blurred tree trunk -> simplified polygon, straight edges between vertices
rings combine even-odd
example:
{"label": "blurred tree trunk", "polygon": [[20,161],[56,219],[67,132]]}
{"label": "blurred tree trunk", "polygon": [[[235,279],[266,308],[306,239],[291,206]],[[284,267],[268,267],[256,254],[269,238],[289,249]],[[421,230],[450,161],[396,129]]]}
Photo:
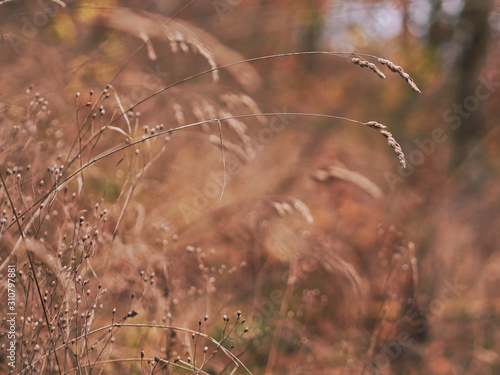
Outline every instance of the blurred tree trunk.
{"label": "blurred tree trunk", "polygon": [[432,8],[430,16],[431,25],[430,25],[428,37],[428,41],[430,45],[436,47],[438,46],[449,37],[449,31],[444,27],[440,21],[439,15],[442,10],[442,0],[432,0],[431,4]]}
{"label": "blurred tree trunk", "polygon": [[444,22],[449,15],[444,15],[442,7],[443,0],[431,0],[430,24],[427,43],[432,53],[436,54],[446,48],[450,48],[452,57],[456,51],[459,56],[454,60],[444,62],[450,64],[448,77],[450,90],[455,93],[450,107],[453,113],[452,130],[454,151],[451,169],[455,168],[465,160],[473,147],[480,141],[485,131],[485,122],[481,112],[481,106],[476,107],[475,91],[479,83],[479,75],[485,60],[490,36],[488,19],[493,7],[493,0],[465,0],[463,8],[458,17],[456,26],[453,22]]}
{"label": "blurred tree trunk", "polygon": [[455,144],[454,158],[452,167],[457,166],[465,159],[470,151],[480,140],[485,133],[485,122],[481,110],[481,102],[479,108],[475,108],[474,102],[479,100],[476,96],[475,91],[480,82],[478,78],[486,56],[490,34],[488,20],[493,4],[493,0],[466,0],[465,5],[461,13],[458,26],[458,30],[466,33],[462,41],[462,52],[454,67],[454,72],[452,76],[456,80],[451,84],[455,89],[456,94],[453,106],[455,111],[456,105],[463,107],[461,116],[461,125],[453,132]]}
{"label": "blurred tree trunk", "polygon": [[[320,10],[318,6],[305,5],[308,6],[307,12],[308,14],[308,19],[301,36],[301,47],[303,51],[312,51],[319,50],[319,46],[320,38],[324,25],[324,17],[320,14]],[[312,56],[306,60],[305,67],[308,71],[314,71],[317,59],[316,56]]]}

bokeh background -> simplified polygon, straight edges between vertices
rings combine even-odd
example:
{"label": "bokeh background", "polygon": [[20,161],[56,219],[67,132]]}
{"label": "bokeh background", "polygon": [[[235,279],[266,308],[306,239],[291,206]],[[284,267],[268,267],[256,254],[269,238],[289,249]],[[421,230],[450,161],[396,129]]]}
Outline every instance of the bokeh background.
{"label": "bokeh background", "polygon": [[[68,339],[117,321],[133,324],[163,324],[197,330],[203,316],[202,332],[224,342],[253,374],[495,374],[500,372],[499,290],[500,166],[499,106],[500,100],[500,5],[496,0],[288,1],[215,0],[181,1],[0,1],[0,171],[6,180],[1,192],[1,210],[5,209],[0,248],[2,283],[2,368],[6,370],[6,264],[15,263],[19,273],[18,308],[24,319],[19,321],[16,373],[195,373],[203,361],[217,345],[203,341],[196,345],[191,333],[152,327],[118,327],[106,337],[90,337],[94,352],[69,348]],[[403,169],[382,135],[358,122],[289,114],[237,118],[219,122],[208,122],[169,134],[164,131],[195,122],[241,115],[280,112],[327,114],[363,122],[374,120],[386,124],[406,154],[407,168]],[[355,52],[351,55],[294,55],[259,60],[207,73],[155,93],[194,74],[245,59],[301,51]],[[41,204],[51,188],[97,156],[140,140],[144,135],[152,138],[107,156],[78,173]],[[235,365],[220,351],[201,367],[208,373],[231,373]],[[423,92],[415,93],[400,76],[380,65],[374,55],[401,65]],[[349,61],[358,56],[378,64],[388,78],[384,80]],[[19,229],[6,191],[10,191],[29,240],[19,244]],[[38,298],[32,267],[37,271],[44,304]],[[61,344],[57,365],[49,341]],[[87,291],[98,303],[77,303]],[[231,330],[239,309],[246,320]],[[184,370],[167,361],[180,357]]]}

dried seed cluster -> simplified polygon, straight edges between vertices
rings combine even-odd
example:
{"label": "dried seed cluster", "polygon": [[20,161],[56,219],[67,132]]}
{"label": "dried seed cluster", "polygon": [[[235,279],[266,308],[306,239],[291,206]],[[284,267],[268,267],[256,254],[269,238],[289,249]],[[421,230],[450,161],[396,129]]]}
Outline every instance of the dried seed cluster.
{"label": "dried seed cluster", "polygon": [[387,66],[391,71],[396,73],[398,74],[409,84],[413,91],[418,92],[416,93],[421,93],[421,91],[415,83],[409,74],[405,72],[401,66],[396,65],[392,62],[389,60],[381,58],[378,58],[378,61],[383,65]]}
{"label": "dried seed cluster", "polygon": [[393,149],[397,156],[399,160],[400,165],[404,168],[406,168],[406,163],[405,156],[400,145],[395,139],[390,131],[387,130],[387,126],[375,121],[370,121],[364,124],[375,129],[380,133],[385,136],[388,142],[389,146]]}
{"label": "dried seed cluster", "polygon": [[359,66],[363,68],[367,67],[368,68],[377,74],[380,78],[385,79],[386,77],[384,73],[373,63],[371,63],[363,59],[359,58],[351,58],[351,60],[354,64]]}

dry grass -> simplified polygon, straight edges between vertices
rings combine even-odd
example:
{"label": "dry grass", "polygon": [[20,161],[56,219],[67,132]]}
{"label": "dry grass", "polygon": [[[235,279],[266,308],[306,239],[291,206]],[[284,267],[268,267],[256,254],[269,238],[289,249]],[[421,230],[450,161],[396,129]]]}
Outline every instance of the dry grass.
{"label": "dry grass", "polygon": [[[266,142],[256,136],[261,129],[273,131],[285,116],[305,122],[324,118],[332,123],[339,120],[373,128],[385,137],[404,168],[406,164],[402,148],[385,125],[332,115],[282,111],[262,112],[252,95],[262,82],[251,62],[311,54],[347,59],[386,78],[375,64],[349,54],[316,51],[258,57],[247,60],[204,31],[187,22],[124,8],[100,9],[94,23],[109,28],[139,40],[139,46],[98,91],[82,87],[67,100],[49,103],[43,90],[27,89],[24,99],[1,105],[0,156],[2,219],[0,231],[1,272],[15,264],[17,362],[12,372],[21,374],[160,373],[277,373],[290,371],[287,362],[293,357],[296,372],[334,368],[343,373],[390,371],[390,365],[377,363],[379,349],[399,335],[401,321],[416,309],[415,298],[418,276],[414,245],[393,227],[379,227],[381,190],[360,173],[337,167],[319,170],[312,165],[298,172],[294,184],[307,187],[300,191],[289,180],[272,178],[282,164],[299,160],[300,142],[284,156],[279,149],[272,163],[264,163]],[[183,78],[163,83],[136,101],[127,90],[126,78],[140,80],[141,70],[129,62],[136,54],[152,61],[160,61],[159,47],[167,44],[172,54],[200,54],[209,68]],[[315,211],[307,204],[311,195],[343,196],[334,220],[340,227],[325,235],[315,222]],[[242,88],[193,84],[194,80],[209,75],[215,83],[226,70]],[[376,60],[401,75],[414,91],[420,92],[410,76],[387,59]],[[326,187],[333,180],[343,180],[355,185],[369,194],[342,186]],[[253,169],[262,170],[269,179],[252,180]],[[375,245],[381,249],[365,256],[358,249]],[[369,231],[367,243],[357,243],[357,232]],[[5,299],[9,279],[3,276],[1,297]],[[7,346],[5,318],[3,320],[2,352]],[[370,208],[374,214],[365,221],[361,212]],[[12,370],[4,360],[1,371]]]}

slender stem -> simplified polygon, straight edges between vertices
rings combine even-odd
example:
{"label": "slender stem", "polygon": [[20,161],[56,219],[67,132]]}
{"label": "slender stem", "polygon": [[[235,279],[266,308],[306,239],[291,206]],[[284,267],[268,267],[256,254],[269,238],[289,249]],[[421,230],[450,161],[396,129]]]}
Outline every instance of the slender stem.
{"label": "slender stem", "polygon": [[[267,113],[249,114],[232,116],[213,119],[196,122],[159,132],[119,147],[114,150],[108,151],[94,158],[72,173],[68,176],[56,186],[53,186],[46,194],[41,197],[19,216],[22,217],[28,213],[32,209],[37,206],[45,199],[57,189],[61,189],[64,185],[84,170],[99,161],[107,157],[131,147],[144,142],[150,139],[169,134],[174,132],[191,128],[204,124],[212,123],[231,119],[252,118],[262,116],[268,117],[277,116],[283,116],[290,115],[308,117],[324,118],[341,120],[364,125],[364,122],[340,116],[322,114],[310,113],[288,112],[274,112],[272,113]],[[15,223],[11,223],[6,229],[8,229]]]}
{"label": "slender stem", "polygon": [[[86,333],[87,336],[89,336],[102,331],[114,328],[128,327],[151,328],[156,328],[177,330],[178,331],[197,334],[217,345],[233,362],[237,367],[241,366],[247,373],[252,374],[250,370],[230,351],[223,346],[219,345],[222,343],[208,335],[186,328],[160,324],[143,324],[121,323],[113,323],[108,325],[95,329]],[[47,352],[30,364],[30,367],[25,369],[18,374],[22,375],[34,367],[33,366],[49,355],[59,350],[68,346],[69,344],[85,338],[85,335],[80,335],[69,342],[61,345]]]}

